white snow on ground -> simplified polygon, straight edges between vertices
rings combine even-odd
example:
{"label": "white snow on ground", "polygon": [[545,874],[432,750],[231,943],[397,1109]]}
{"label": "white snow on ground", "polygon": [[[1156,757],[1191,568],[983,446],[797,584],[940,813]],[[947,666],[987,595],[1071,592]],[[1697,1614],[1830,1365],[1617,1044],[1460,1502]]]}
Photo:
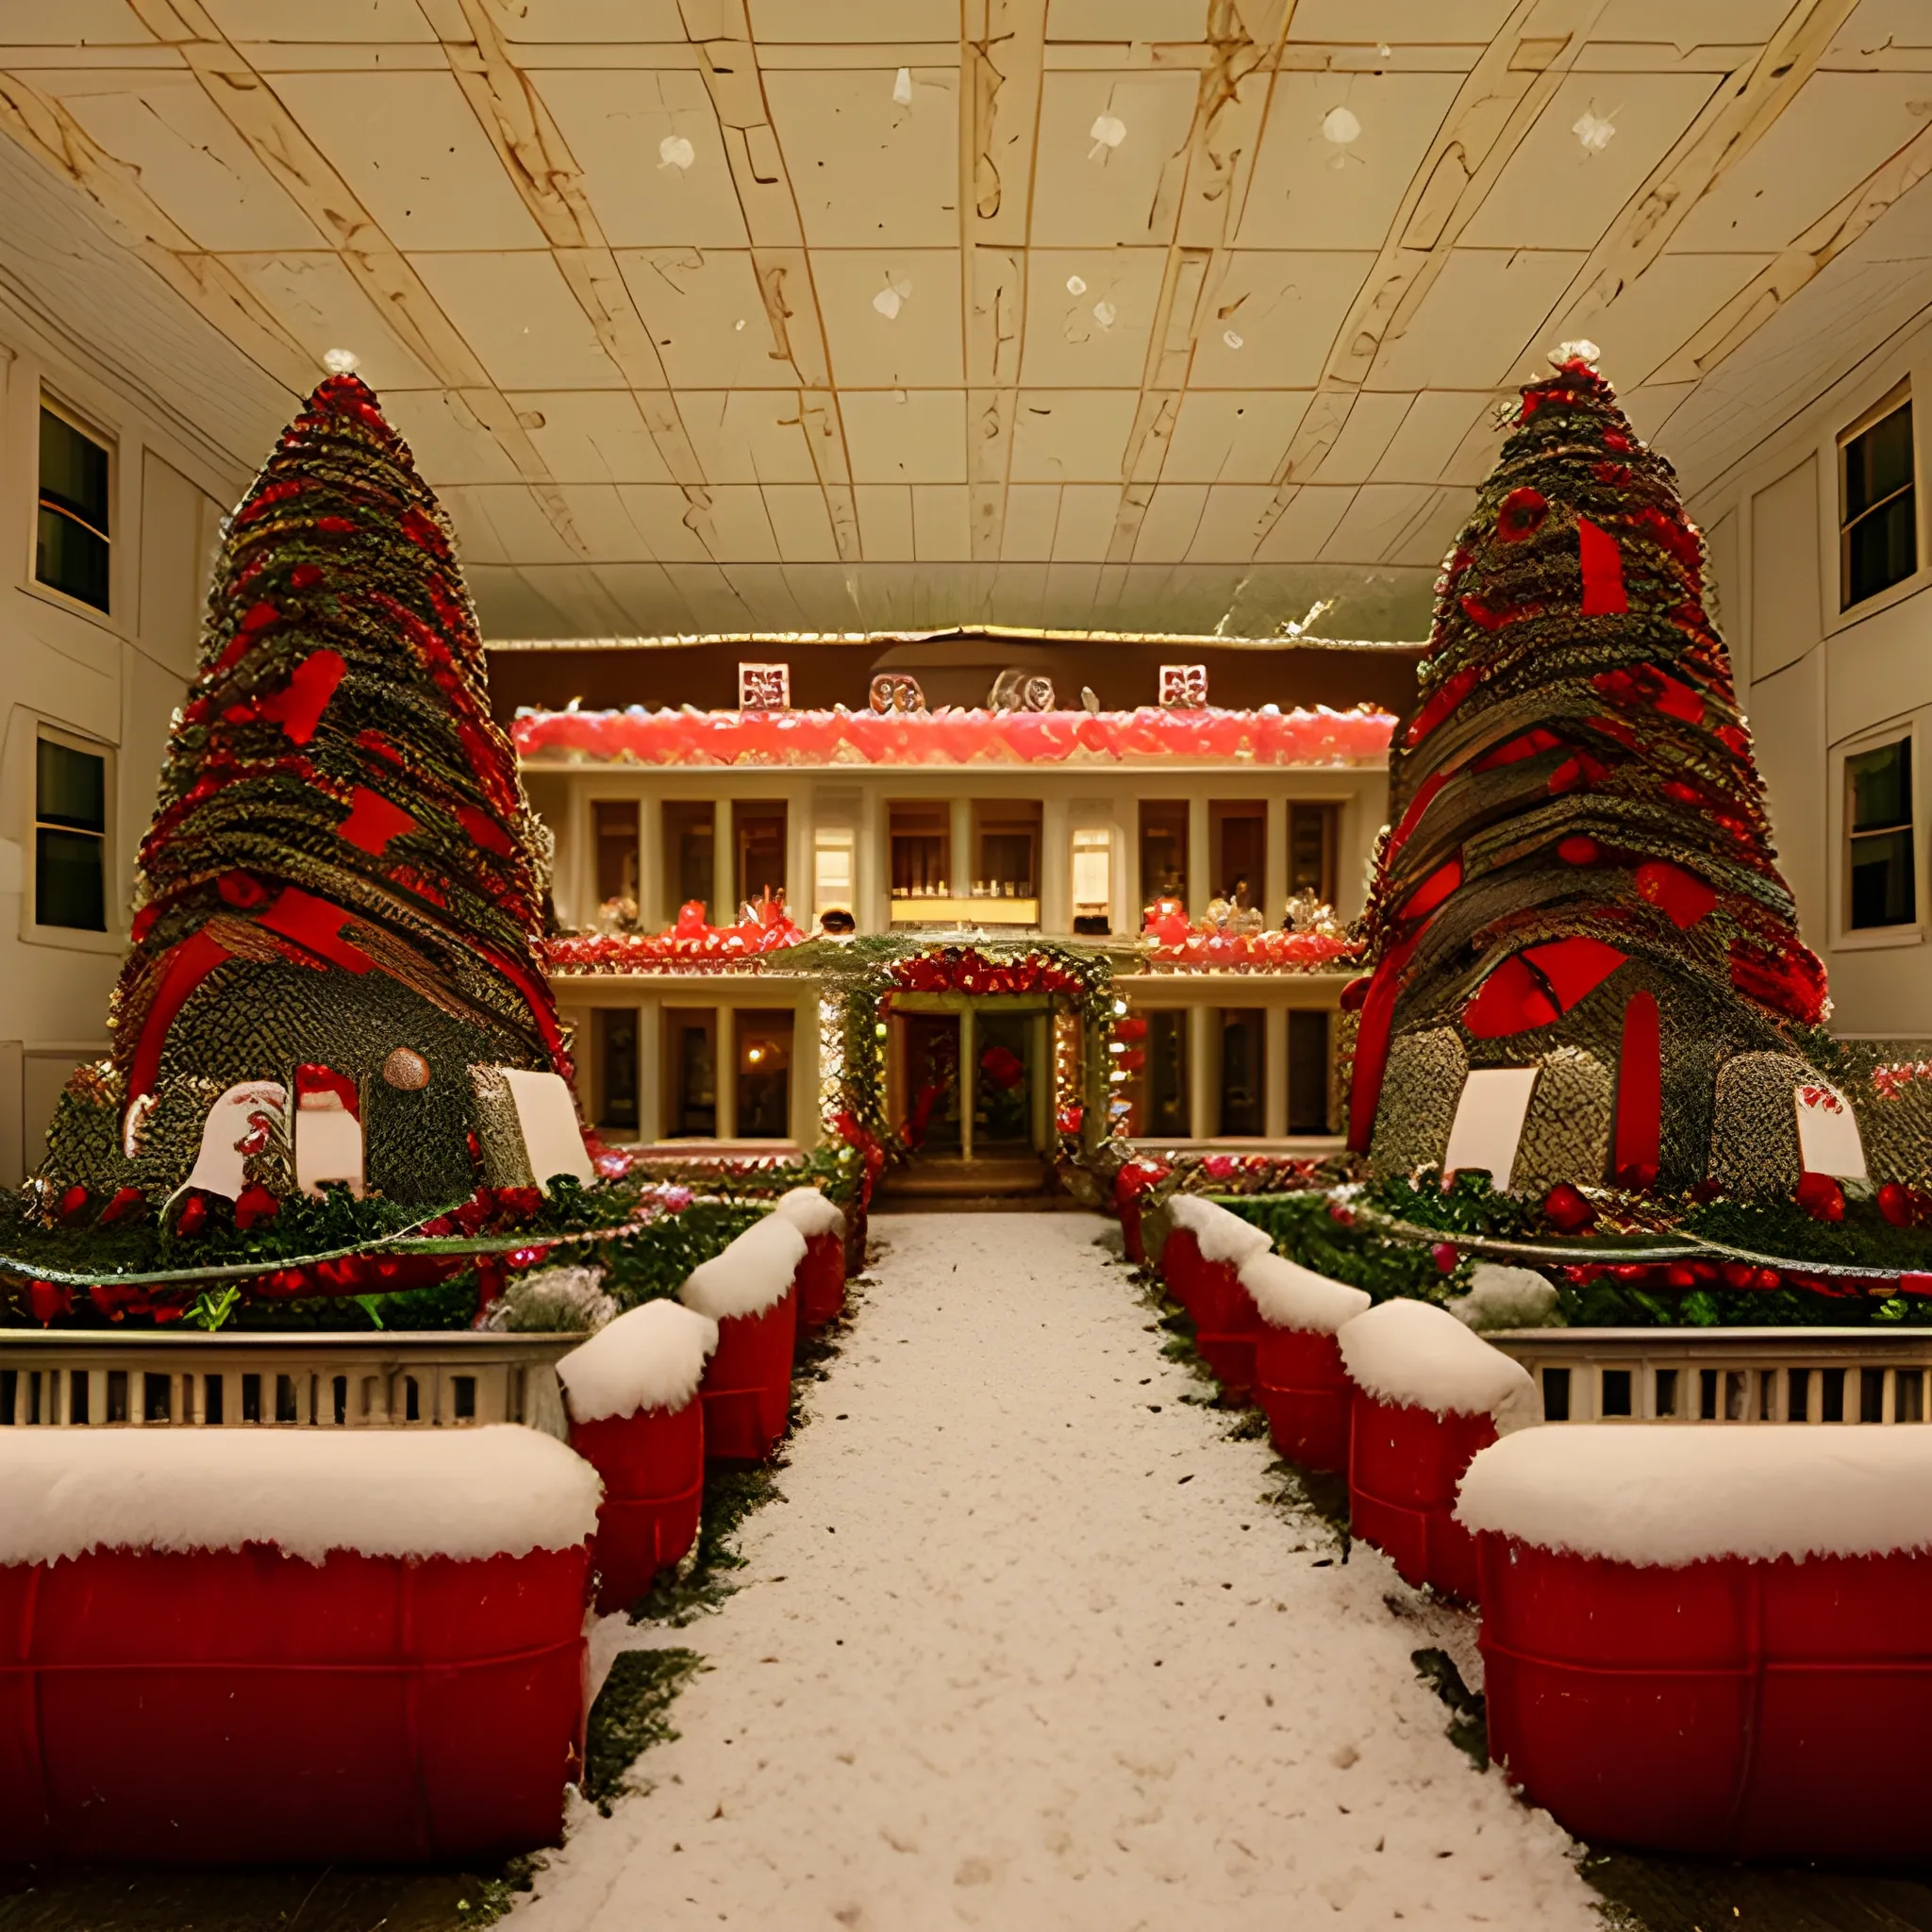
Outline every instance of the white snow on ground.
{"label": "white snow on ground", "polygon": [[1409,1653],[1441,1641],[1450,1614],[1422,1605],[1376,1554],[1358,1547],[1344,1568],[1324,1524],[1268,1507],[1267,1444],[1224,1441],[1226,1417],[1179,1400],[1200,1386],[1158,1353],[1163,1339],[1123,1266],[1106,1260],[1096,1218],[1019,1214],[879,1218],[885,1257],[780,1479],[785,1495],[747,1523],[745,1585],[715,1618],[642,1641],[690,1642],[709,1663],[672,1708],[680,1739],[640,1760],[641,1791],[582,1823],[509,1923],[519,1932],[628,1932],[705,1926],[905,1932],[958,1926],[1086,1932],[1276,1932],[1309,1924],[1593,1928],[1600,1924],[1558,1828],[1512,1799],[1497,1772],[1479,1775],[1443,1736],[1448,1712],[1414,1674]]}

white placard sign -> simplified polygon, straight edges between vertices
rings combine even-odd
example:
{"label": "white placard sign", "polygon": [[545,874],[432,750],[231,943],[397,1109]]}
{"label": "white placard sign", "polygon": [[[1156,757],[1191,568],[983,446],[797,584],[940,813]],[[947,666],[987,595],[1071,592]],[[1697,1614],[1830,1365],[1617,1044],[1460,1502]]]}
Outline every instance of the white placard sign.
{"label": "white placard sign", "polygon": [[557,1174],[570,1175],[588,1188],[597,1179],[588,1155],[569,1086],[558,1073],[504,1068],[503,1074],[515,1110],[531,1175],[540,1189],[548,1193],[548,1181]]}
{"label": "white placard sign", "polygon": [[1836,1090],[1821,1085],[1808,1085],[1795,1089],[1793,1096],[1802,1169],[1841,1179],[1866,1179],[1867,1167],[1856,1117],[1849,1103]]}
{"label": "white placard sign", "polygon": [[246,1186],[245,1162],[250,1156],[265,1152],[273,1140],[286,1132],[287,1089],[278,1081],[246,1081],[229,1087],[213,1105],[206,1118],[196,1162],[185,1186],[236,1200]]}
{"label": "white placard sign", "polygon": [[1449,1138],[1443,1167],[1445,1182],[1459,1170],[1486,1170],[1497,1191],[1509,1188],[1519,1142],[1540,1068],[1474,1069],[1467,1074]]}

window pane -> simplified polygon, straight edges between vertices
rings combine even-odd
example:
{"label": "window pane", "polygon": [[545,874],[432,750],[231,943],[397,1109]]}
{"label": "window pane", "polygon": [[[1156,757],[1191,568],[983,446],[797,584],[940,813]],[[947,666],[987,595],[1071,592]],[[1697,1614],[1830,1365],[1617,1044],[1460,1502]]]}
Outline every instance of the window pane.
{"label": "window pane", "polygon": [[601,1126],[634,1130],[639,1126],[638,1056],[639,1009],[598,1008],[593,1012],[594,1047],[598,1062],[600,1104],[597,1124]]}
{"label": "window pane", "polygon": [[109,548],[106,541],[64,513],[42,505],[38,513],[35,575],[38,580],[102,611],[108,610]]}
{"label": "window pane", "polygon": [[99,931],[105,931],[104,841],[99,836],[42,826],[36,831],[36,919],[40,924]]}
{"label": "window pane", "polygon": [[1288,1126],[1290,1133],[1320,1135],[1329,1133],[1330,1052],[1330,1020],[1326,1010],[1294,1009],[1288,1014]]}
{"label": "window pane", "polygon": [[1310,891],[1324,902],[1332,902],[1333,892],[1328,874],[1329,828],[1334,808],[1324,805],[1291,805],[1290,819],[1290,866],[1289,888],[1291,894]]}
{"label": "window pane", "polygon": [[1846,604],[1857,603],[1909,576],[1916,569],[1915,491],[1906,491],[1855,524],[1848,532]]}
{"label": "window pane", "polygon": [[52,740],[41,739],[38,743],[37,799],[36,816],[39,822],[95,832],[105,831],[105,758],[79,751]]}
{"label": "window pane", "polygon": [[1263,1131],[1263,1100],[1264,1017],[1261,1009],[1230,1009],[1222,1011],[1221,1101],[1220,1133],[1224,1136],[1259,1136]]}
{"label": "window pane", "polygon": [[1851,840],[1850,924],[1854,928],[1877,927],[1912,923],[1916,917],[1912,833],[1908,830],[1868,834]]}
{"label": "window pane", "polygon": [[600,906],[613,901],[628,902],[629,919],[636,921],[639,885],[639,814],[635,802],[593,802],[597,893]]}
{"label": "window pane", "polygon": [[1910,404],[1906,405],[1851,441],[1845,447],[1845,516],[1847,523],[1913,480]]}
{"label": "window pane", "polygon": [[1182,1009],[1158,1009],[1146,1014],[1148,1024],[1144,1078],[1147,1102],[1143,1132],[1153,1137],[1186,1138],[1191,1134],[1190,1079],[1188,1058],[1188,1013]]}
{"label": "window pane", "polygon": [[729,912],[710,906],[714,891],[714,822],[712,806],[708,803],[672,802],[663,806],[663,858],[665,885],[673,900],[667,910],[673,917],[681,905],[694,901],[706,905],[710,922],[720,924],[729,917]]}
{"label": "window pane", "polygon": [[1189,806],[1186,801],[1142,801],[1140,808],[1141,886],[1143,901],[1150,904],[1158,897],[1169,896],[1186,903],[1188,891]]}
{"label": "window pane", "polygon": [[741,1010],[736,1014],[737,1058],[737,1137],[783,1140],[790,1133],[790,1075],[794,1019],[791,1010]]}
{"label": "window pane", "polygon": [[784,802],[736,805],[732,808],[736,858],[735,880],[739,903],[756,902],[768,891],[774,899],[784,899],[788,884],[787,860],[787,815]]}
{"label": "window pane", "polygon": [[40,493],[42,500],[58,504],[104,537],[109,533],[108,450],[53,412],[43,408],[41,413],[41,453]]}
{"label": "window pane", "polygon": [[712,1137],[716,1130],[715,1015],[708,1009],[684,1010],[667,1009],[664,1016],[666,1027],[667,1129],[671,1137]]}
{"label": "window pane", "polygon": [[1262,891],[1265,868],[1266,828],[1265,807],[1260,804],[1213,802],[1209,804],[1211,885],[1213,896],[1224,899],[1243,910],[1257,905]]}

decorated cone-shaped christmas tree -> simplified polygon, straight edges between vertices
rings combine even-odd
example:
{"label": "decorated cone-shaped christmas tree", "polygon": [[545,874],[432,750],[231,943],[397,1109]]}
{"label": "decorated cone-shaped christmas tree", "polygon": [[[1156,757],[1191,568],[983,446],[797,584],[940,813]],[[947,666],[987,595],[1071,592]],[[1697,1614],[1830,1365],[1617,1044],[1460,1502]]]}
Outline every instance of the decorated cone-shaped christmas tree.
{"label": "decorated cone-shaped christmas tree", "polygon": [[1805,1074],[1806,1033],[1826,1011],[1824,969],[1800,941],[1792,898],[1774,863],[1766,806],[1724,647],[1705,609],[1702,539],[1686,518],[1669,464],[1640,442],[1584,345],[1564,345],[1555,375],[1525,388],[1518,422],[1441,575],[1419,703],[1392,743],[1391,807],[1367,916],[1371,974],[1358,987],[1349,1137],[1385,1174],[1444,1164],[1481,1166],[1519,1192],[1558,1184],[1690,1185],[1738,1161],[1752,1106],[1767,1098],[1764,1079],[1735,1081],[1731,1124],[1720,1122],[1719,1073],[1741,1057],[1783,1093],[1782,1133],[1790,1139],[1790,1083]]}
{"label": "decorated cone-shaped christmas tree", "polygon": [[554,1004],[534,950],[542,894],[538,838],[507,739],[489,715],[482,647],[446,520],[370,390],[352,374],[336,374],[317,388],[233,515],[213,580],[199,675],[173,727],[155,821],[140,851],[133,941],[112,1008],[119,1149],[149,1189],[177,1187],[198,1141],[209,1099],[242,1081],[280,1081],[291,1103],[356,1115],[366,1133],[371,1183],[405,1198],[436,1198],[469,1187],[474,1066],[564,1070]]}

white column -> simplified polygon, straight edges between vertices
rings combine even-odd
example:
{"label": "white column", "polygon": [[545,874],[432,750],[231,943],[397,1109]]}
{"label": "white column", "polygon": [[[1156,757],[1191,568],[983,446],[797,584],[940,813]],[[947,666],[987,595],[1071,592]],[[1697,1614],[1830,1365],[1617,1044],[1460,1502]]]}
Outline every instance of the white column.
{"label": "white column", "polygon": [[644,1144],[663,1139],[662,1091],[663,1078],[663,1023],[660,1003],[646,999],[640,1002],[638,1027],[638,1090],[639,1103],[638,1140]]}
{"label": "white column", "polygon": [[815,993],[800,995],[794,1008],[789,1121],[791,1137],[808,1151],[820,1139],[819,1108],[820,1060],[819,1050],[819,1002]]}
{"label": "white column", "polygon": [[1045,934],[1070,934],[1072,928],[1070,822],[1067,803],[1063,798],[1050,797],[1043,800],[1039,879],[1041,929]]}
{"label": "white column", "polygon": [[1213,1140],[1219,1127],[1218,1088],[1220,1083],[1218,1009],[1203,1004],[1189,1008],[1190,1138],[1198,1141]]}
{"label": "white column", "polygon": [[716,1009],[714,1077],[715,1110],[714,1134],[721,1141],[737,1138],[736,1100],[736,1074],[737,1068],[735,1010],[729,1006],[721,1004]]}
{"label": "white column", "polygon": [[670,924],[676,908],[664,905],[662,802],[653,794],[640,801],[639,898],[641,928],[653,931]]}
{"label": "white column", "polygon": [[786,904],[791,919],[808,933],[812,929],[813,858],[813,831],[815,821],[810,806],[811,794],[809,787],[797,786],[786,799],[787,833]]}
{"label": "white column", "polygon": [[1288,1051],[1289,1022],[1287,1008],[1273,1004],[1264,1009],[1263,1133],[1271,1139],[1284,1138],[1289,1131]]}
{"label": "white column", "polygon": [[1194,795],[1189,801],[1188,838],[1188,908],[1191,919],[1203,916],[1214,892],[1214,886],[1209,882],[1210,850],[1208,803],[1205,796]]}
{"label": "white column", "polygon": [[729,924],[735,921],[737,913],[735,865],[735,845],[731,801],[720,798],[714,805],[714,853],[712,900],[709,909],[709,921],[714,925]]}
{"label": "white column", "polygon": [[972,838],[973,813],[972,800],[957,798],[951,801],[951,823],[948,886],[951,896],[963,899],[969,896],[974,874],[974,865]]}
{"label": "white column", "polygon": [[1263,876],[1259,907],[1270,926],[1280,924],[1288,893],[1290,805],[1287,799],[1276,797],[1267,801],[1266,809]]}
{"label": "white column", "polygon": [[891,876],[890,828],[889,810],[876,787],[864,788],[856,838],[854,886],[854,913],[860,932],[882,932],[889,929],[891,918],[890,895]]}

